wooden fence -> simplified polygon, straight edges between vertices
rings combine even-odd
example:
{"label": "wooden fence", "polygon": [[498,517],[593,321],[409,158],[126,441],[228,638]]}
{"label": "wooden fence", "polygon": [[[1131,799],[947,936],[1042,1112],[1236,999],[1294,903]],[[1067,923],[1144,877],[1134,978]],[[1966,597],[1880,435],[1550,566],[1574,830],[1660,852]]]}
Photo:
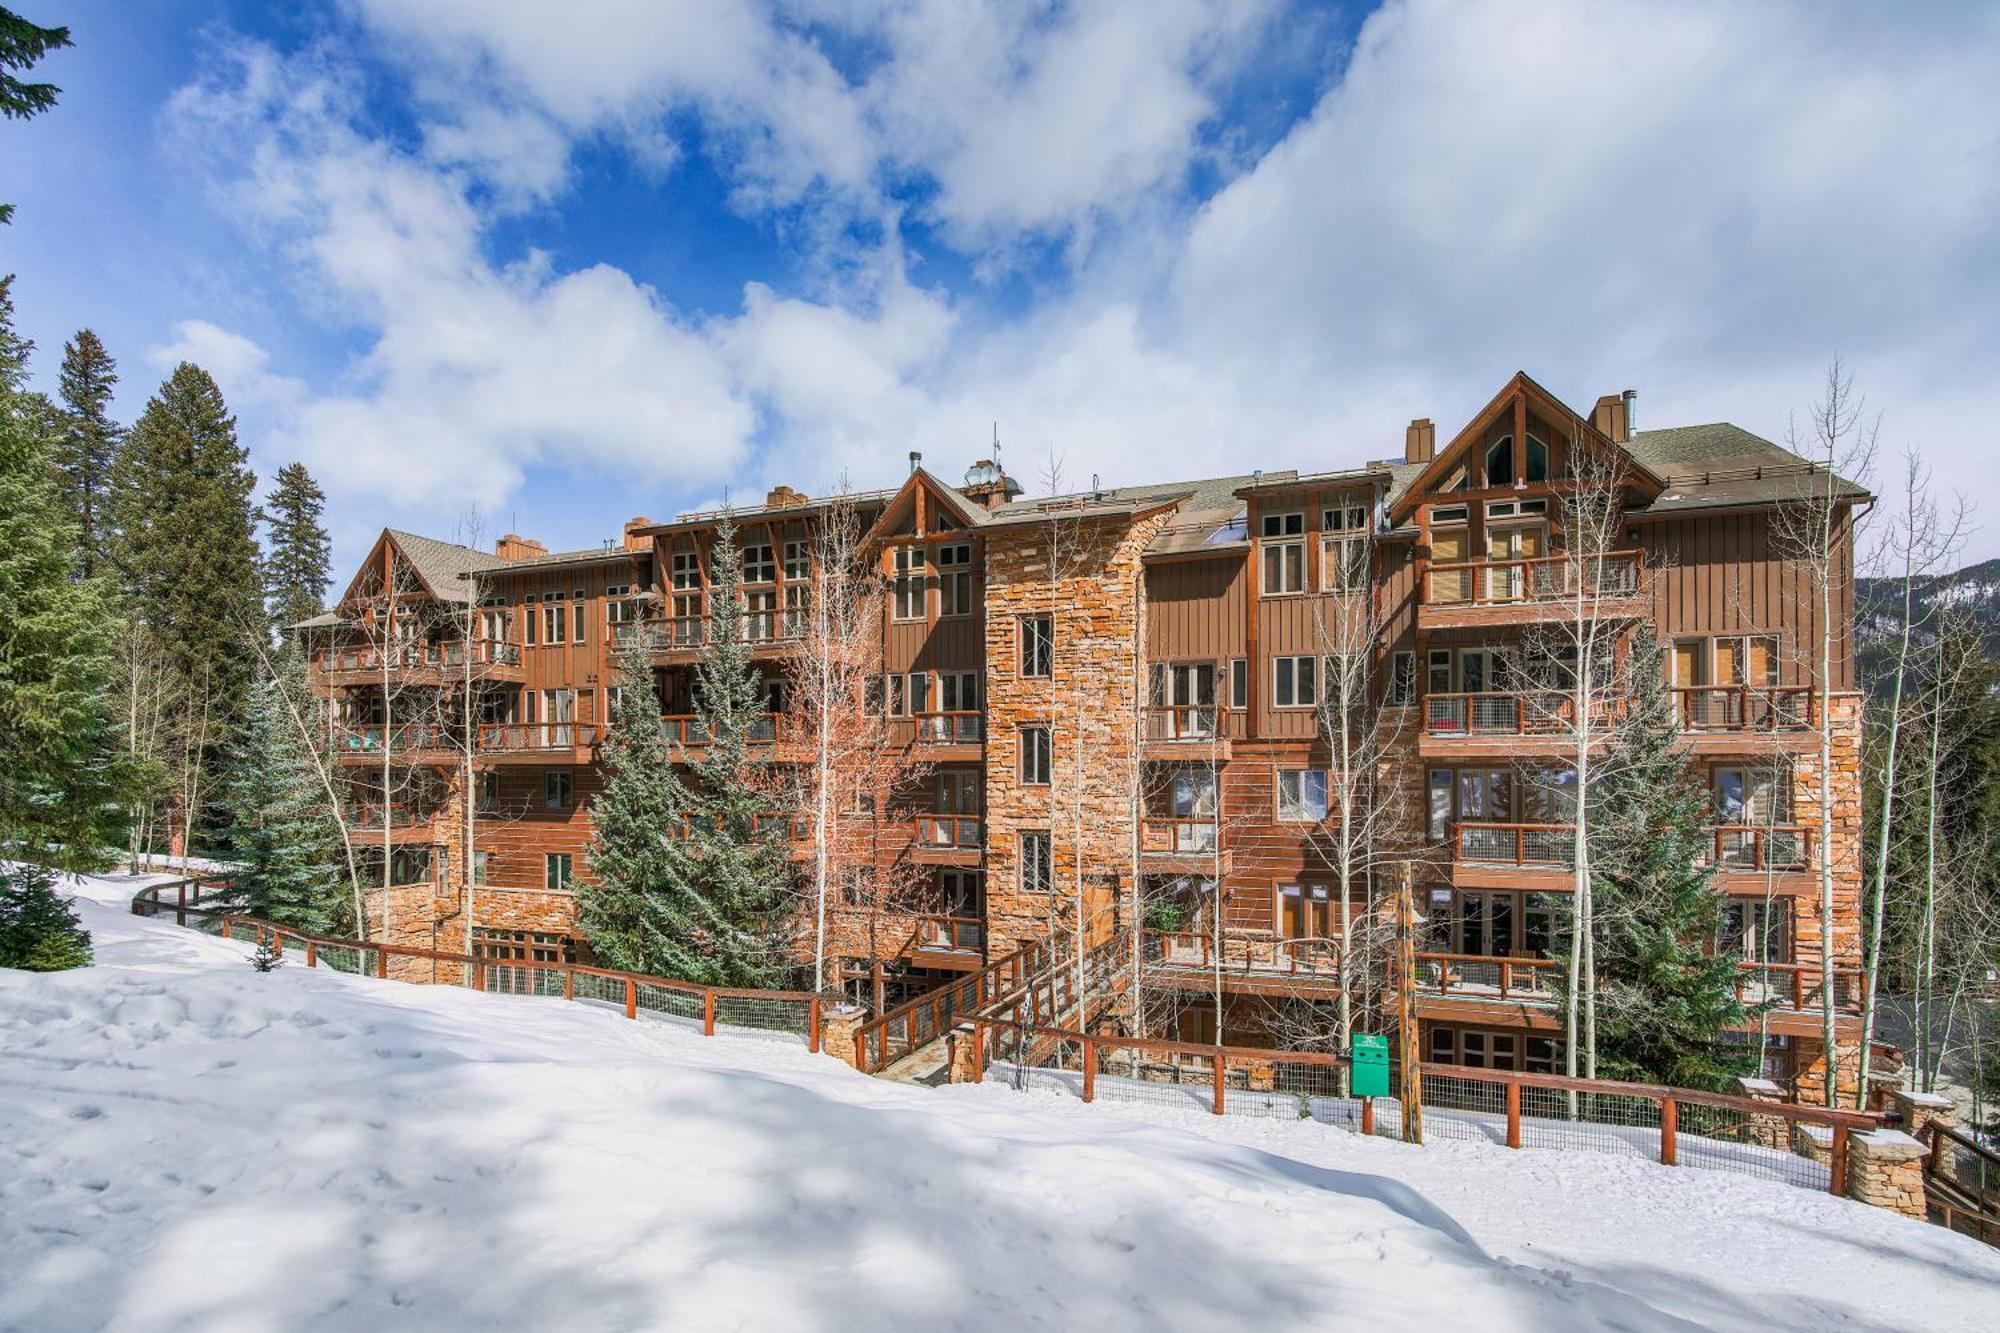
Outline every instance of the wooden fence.
{"label": "wooden fence", "polygon": [[823,998],[812,992],[714,986],[563,961],[503,958],[320,935],[244,914],[199,905],[204,887],[227,883],[219,877],[199,877],[147,887],[133,899],[132,913],[144,917],[173,916],[177,925],[194,927],[229,938],[269,942],[280,954],[302,955],[305,965],[389,980],[391,958],[405,958],[449,965],[470,976],[474,991],[600,1002],[620,1006],[629,1020],[645,1010],[700,1023],[704,1035],[713,1035],[719,1027],[801,1034],[812,1052],[820,1051]]}

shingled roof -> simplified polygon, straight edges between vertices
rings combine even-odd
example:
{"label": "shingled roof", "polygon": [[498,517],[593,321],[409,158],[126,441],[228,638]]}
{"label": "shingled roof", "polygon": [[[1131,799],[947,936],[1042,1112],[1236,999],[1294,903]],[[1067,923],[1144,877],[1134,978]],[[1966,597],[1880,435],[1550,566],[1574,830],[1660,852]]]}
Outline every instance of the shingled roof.
{"label": "shingled roof", "polygon": [[462,602],[470,599],[469,583],[462,575],[512,567],[515,563],[468,546],[443,541],[402,530],[386,529],[387,534],[435,597],[441,600]]}
{"label": "shingled roof", "polygon": [[[1825,493],[1824,472],[1817,464],[1731,423],[1719,422],[1636,432],[1626,446],[1634,458],[1660,475],[1668,485],[1642,512],[1649,515],[1776,503]],[[1872,497],[1865,487],[1836,475],[1833,486],[1839,499],[1861,503]]]}

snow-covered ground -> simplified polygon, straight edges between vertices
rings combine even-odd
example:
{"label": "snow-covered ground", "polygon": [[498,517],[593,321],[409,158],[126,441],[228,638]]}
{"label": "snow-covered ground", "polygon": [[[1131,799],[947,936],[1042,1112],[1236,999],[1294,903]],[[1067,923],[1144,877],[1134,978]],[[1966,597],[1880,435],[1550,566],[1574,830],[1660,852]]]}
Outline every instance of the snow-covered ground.
{"label": "snow-covered ground", "polygon": [[248,948],[124,913],[136,880],[83,882],[98,965],[59,977],[0,973],[0,1329],[449,1329],[1252,1328],[1993,1329],[2000,1326],[2000,1254],[1954,1235],[1800,1188],[1625,1159],[1445,1143],[1418,1150],[1309,1123],[1234,1120],[986,1086],[927,1090],[869,1080],[782,1038],[715,1037],[598,1008],[308,972],[295,961],[267,976],[246,965]]}

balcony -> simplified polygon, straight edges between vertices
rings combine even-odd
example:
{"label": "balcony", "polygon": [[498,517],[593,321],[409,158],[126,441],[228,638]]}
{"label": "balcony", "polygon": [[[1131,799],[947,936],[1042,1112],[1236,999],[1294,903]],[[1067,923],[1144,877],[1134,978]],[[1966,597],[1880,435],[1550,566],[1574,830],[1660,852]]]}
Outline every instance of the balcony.
{"label": "balcony", "polygon": [[1814,743],[1816,721],[1815,686],[1722,686],[1677,687],[1673,691],[1679,723],[1691,740],[1696,754],[1724,754],[1809,749]]}
{"label": "balcony", "polygon": [[[1760,1020],[1774,1032],[1806,1036],[1819,1036],[1822,1011],[1829,998],[1823,972],[1806,964],[1744,961],[1738,965],[1737,999],[1754,1012],[1746,1026],[1755,1028]],[[1862,975],[1859,969],[1835,968],[1832,974],[1831,1000],[1838,1026],[1844,1031],[1856,1028],[1862,1007]]]}
{"label": "balcony", "polygon": [[986,934],[984,921],[979,918],[925,913],[917,917],[907,953],[911,962],[921,966],[947,970],[969,970],[983,962]]}
{"label": "balcony", "polygon": [[1575,613],[1580,599],[1591,614],[1623,618],[1644,613],[1642,592],[1643,552],[1633,550],[1610,552],[1594,563],[1581,563],[1567,556],[1495,561],[1484,560],[1435,565],[1426,570],[1418,618],[1419,628],[1492,627],[1562,619]]}
{"label": "balcony", "polygon": [[1719,825],[1711,829],[1712,840],[1703,857],[1703,863],[1714,868],[1716,884],[1725,891],[1740,894],[1766,891],[1790,894],[1812,893],[1811,877],[1818,868],[1816,828],[1797,824]]}
{"label": "balcony", "polygon": [[1452,883],[1458,887],[1517,888],[1531,890],[1564,889],[1571,887],[1573,860],[1573,824],[1463,822],[1452,826]]}
{"label": "balcony", "polygon": [[[638,622],[625,631],[639,636],[653,654],[682,659],[694,656],[710,641],[716,617],[703,615],[653,619]],[[743,640],[755,650],[766,648],[789,648],[804,638],[808,623],[803,611],[772,609],[739,612],[737,618]]]}
{"label": "balcony", "polygon": [[346,818],[350,831],[358,841],[380,846],[386,816],[390,844],[428,844],[437,840],[438,830],[435,824],[442,812],[436,805],[392,802],[385,807],[380,801],[356,801],[348,804]]}
{"label": "balcony", "polygon": [[[463,680],[468,671],[467,646],[461,639],[441,642],[323,649],[313,655],[313,663],[329,685],[355,685],[381,682],[385,673],[397,683],[447,685]],[[520,649],[516,644],[493,640],[474,640],[470,647],[470,675],[481,681],[519,681],[525,678]]]}
{"label": "balcony", "polygon": [[983,822],[980,816],[956,814],[920,814],[913,820],[912,860],[927,864],[959,866],[977,866],[983,858]]}
{"label": "balcony", "polygon": [[[662,721],[666,738],[671,745],[686,749],[704,749],[713,743],[713,732],[701,718],[693,714],[673,714],[663,716]],[[787,715],[767,712],[759,715],[750,725],[745,742],[752,747],[774,746],[782,740],[793,739],[791,722]]]}
{"label": "balcony", "polygon": [[1193,817],[1155,816],[1142,819],[1140,846],[1142,860],[1148,872],[1205,875],[1227,874],[1232,867],[1231,853],[1221,847],[1220,829],[1214,815]]}
{"label": "balcony", "polygon": [[977,710],[931,710],[916,713],[907,718],[889,718],[888,735],[891,744],[904,744],[917,748],[926,760],[938,763],[977,762],[983,755],[984,714]]}
{"label": "balcony", "polygon": [[405,723],[386,726],[379,724],[354,724],[338,727],[332,736],[336,760],[345,764],[381,764],[386,757],[391,763],[429,764],[452,763],[462,750],[458,733],[449,728],[428,724]]}
{"label": "balcony", "polygon": [[545,722],[520,724],[483,724],[476,729],[476,748],[481,759],[530,763],[588,763],[599,741],[600,729],[594,724],[570,722]]}
{"label": "balcony", "polygon": [[1141,742],[1143,759],[1164,761],[1225,760],[1230,756],[1231,741],[1224,731],[1224,715],[1215,704],[1154,706],[1146,708],[1142,716]]}
{"label": "balcony", "polygon": [[1210,933],[1201,931],[1143,931],[1142,956],[1149,983],[1199,991],[1214,986],[1219,971],[1225,992],[1328,999],[1339,994],[1341,979],[1341,941],[1337,938],[1289,938],[1225,931],[1219,950]]}
{"label": "balcony", "polygon": [[1478,1001],[1548,1003],[1556,997],[1556,965],[1551,959],[1486,956],[1441,952],[1420,952],[1416,955],[1418,992],[1422,995]]}
{"label": "balcony", "polygon": [[[1525,690],[1519,691],[1471,693],[1433,693],[1425,696],[1425,729],[1419,740],[1420,755],[1441,758],[1505,758],[1560,755],[1574,749],[1577,701],[1571,692],[1558,690]],[[1593,713],[1607,740],[1620,703],[1613,698],[1594,700]]]}

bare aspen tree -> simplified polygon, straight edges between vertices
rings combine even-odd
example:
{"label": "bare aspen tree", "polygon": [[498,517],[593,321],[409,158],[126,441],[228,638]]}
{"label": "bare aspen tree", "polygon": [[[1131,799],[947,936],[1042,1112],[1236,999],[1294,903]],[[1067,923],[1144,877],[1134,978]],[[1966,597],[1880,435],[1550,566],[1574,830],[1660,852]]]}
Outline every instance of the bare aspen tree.
{"label": "bare aspen tree", "polygon": [[1827,370],[1820,397],[1810,410],[1807,428],[1788,429],[1787,448],[1815,465],[1803,477],[1795,495],[1777,511],[1773,525],[1774,545],[1807,582],[1817,625],[1807,656],[1817,699],[1813,718],[1817,739],[1818,902],[1821,974],[1821,1037],[1826,1065],[1824,1099],[1829,1106],[1838,1101],[1837,999],[1833,982],[1835,867],[1833,763],[1835,736],[1832,696],[1840,633],[1836,614],[1850,580],[1852,547],[1851,494],[1843,474],[1858,481],[1866,477],[1875,452],[1876,428],[1863,420],[1863,406],[1842,363],[1836,359]]}
{"label": "bare aspen tree", "polygon": [[278,694],[284,706],[286,716],[306,752],[312,757],[315,777],[327,801],[328,811],[340,834],[357,938],[368,938],[364,894],[346,796],[336,776],[333,751],[325,728],[317,724],[315,698],[299,696],[287,686],[283,674],[278,672],[261,635],[250,634],[250,640],[264,672],[279,683]]}

